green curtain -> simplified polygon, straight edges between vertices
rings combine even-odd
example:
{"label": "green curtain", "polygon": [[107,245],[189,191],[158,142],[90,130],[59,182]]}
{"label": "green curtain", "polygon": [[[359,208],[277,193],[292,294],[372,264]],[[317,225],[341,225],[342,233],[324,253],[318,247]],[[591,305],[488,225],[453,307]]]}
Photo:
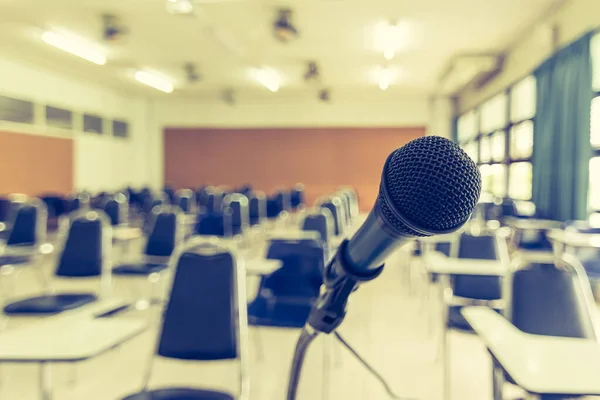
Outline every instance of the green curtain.
{"label": "green curtain", "polygon": [[537,106],[534,133],[533,164],[533,200],[540,214],[548,218],[562,221],[587,218],[587,196],[589,173],[589,160],[591,156],[590,131],[590,110],[592,98],[592,74],[590,50],[591,32],[561,50],[541,65],[535,72],[537,80]]}

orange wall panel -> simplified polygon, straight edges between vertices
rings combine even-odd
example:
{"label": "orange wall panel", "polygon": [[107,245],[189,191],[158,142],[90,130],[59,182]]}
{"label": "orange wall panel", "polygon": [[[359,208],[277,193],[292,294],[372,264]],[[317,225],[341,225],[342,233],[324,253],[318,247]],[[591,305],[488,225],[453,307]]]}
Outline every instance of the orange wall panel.
{"label": "orange wall panel", "polygon": [[32,195],[39,195],[45,193],[67,194],[73,190],[73,139],[68,139],[0,131],[0,194],[21,193]]}
{"label": "orange wall panel", "polygon": [[383,165],[388,155],[395,149],[416,138],[425,135],[425,127],[400,127],[396,128],[300,128],[260,129],[166,128],[164,132],[164,176],[166,184],[179,188],[192,188],[205,184],[238,187],[246,183],[269,194],[278,186],[290,187],[299,181],[305,184],[308,204],[312,204],[317,197],[334,192],[340,185],[353,185],[358,192],[362,209],[368,210],[376,198]]}

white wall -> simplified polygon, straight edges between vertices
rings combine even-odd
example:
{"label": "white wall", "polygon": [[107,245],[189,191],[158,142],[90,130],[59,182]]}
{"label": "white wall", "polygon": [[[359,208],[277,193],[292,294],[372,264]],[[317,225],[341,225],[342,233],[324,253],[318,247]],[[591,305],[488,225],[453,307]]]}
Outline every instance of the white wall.
{"label": "white wall", "polygon": [[86,112],[97,114],[107,119],[117,118],[128,121],[130,125],[130,137],[126,139],[115,138],[108,134],[101,135],[85,134],[78,130],[65,131],[43,127],[43,121],[37,120],[35,126],[20,124],[1,123],[0,127],[7,130],[32,134],[53,135],[74,138],[74,185],[77,190],[84,189],[94,191],[119,188],[129,184],[136,186],[147,184],[149,180],[147,152],[147,102],[143,99],[131,97],[89,82],[85,82],[18,60],[0,57],[0,94],[32,101],[38,104],[38,116],[43,116],[43,107],[47,104],[68,109],[77,112],[76,126],[81,127],[81,113]]}
{"label": "white wall", "polygon": [[439,101],[437,113],[433,114],[431,100],[425,96],[404,96],[395,98],[387,94],[380,100],[366,99],[362,100],[344,101],[338,100],[327,105],[319,102],[291,101],[255,104],[247,103],[230,106],[222,102],[197,102],[182,100],[159,100],[153,102],[150,110],[153,136],[150,146],[151,172],[151,182],[153,187],[160,187],[163,183],[163,127],[294,127],[353,126],[429,126],[433,118],[437,121],[436,125],[442,133],[436,133],[434,128],[430,133],[449,136],[449,131],[442,130],[445,123],[450,127],[452,112],[445,112]]}
{"label": "white wall", "polygon": [[573,41],[586,32],[600,27],[600,0],[568,0],[561,8],[543,24],[533,29],[517,41],[517,45],[509,52],[502,72],[482,89],[478,90],[471,88],[460,94],[459,108],[461,113],[469,110],[533,72],[535,68],[552,55],[552,43],[548,34],[548,28],[555,24],[559,27],[559,46],[563,46]]}

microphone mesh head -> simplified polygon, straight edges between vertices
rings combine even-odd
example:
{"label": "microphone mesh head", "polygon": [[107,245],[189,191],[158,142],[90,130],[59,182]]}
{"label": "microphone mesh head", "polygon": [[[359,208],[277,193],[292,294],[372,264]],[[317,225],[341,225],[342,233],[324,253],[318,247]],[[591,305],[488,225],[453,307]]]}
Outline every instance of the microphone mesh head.
{"label": "microphone mesh head", "polygon": [[430,234],[457,229],[465,223],[473,211],[479,199],[481,188],[481,175],[475,163],[459,146],[447,139],[434,136],[425,136],[412,141],[393,152],[390,156],[383,172],[384,191],[382,183],[378,200],[384,217],[396,230],[410,236],[427,236],[404,223],[397,215],[398,214],[411,225]]}

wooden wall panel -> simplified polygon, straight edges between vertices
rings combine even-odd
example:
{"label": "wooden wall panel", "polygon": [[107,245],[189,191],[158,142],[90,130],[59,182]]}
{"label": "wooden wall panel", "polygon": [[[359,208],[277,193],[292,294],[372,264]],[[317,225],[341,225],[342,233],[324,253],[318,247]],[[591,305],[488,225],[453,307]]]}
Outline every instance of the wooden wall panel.
{"label": "wooden wall panel", "polygon": [[69,139],[0,131],[0,194],[21,193],[32,195],[39,195],[45,193],[67,194],[73,190],[73,140]]}
{"label": "wooden wall panel", "polygon": [[397,128],[306,128],[252,129],[166,128],[164,132],[164,182],[177,188],[188,187],[193,188],[202,184],[223,185],[234,187],[249,183],[255,188],[270,193],[278,186],[290,187],[297,182],[305,183],[309,205],[319,196],[334,192],[340,185],[352,185],[358,190],[362,209],[369,210],[376,197],[383,165],[390,152],[411,140],[425,134],[425,127],[401,127]]}

